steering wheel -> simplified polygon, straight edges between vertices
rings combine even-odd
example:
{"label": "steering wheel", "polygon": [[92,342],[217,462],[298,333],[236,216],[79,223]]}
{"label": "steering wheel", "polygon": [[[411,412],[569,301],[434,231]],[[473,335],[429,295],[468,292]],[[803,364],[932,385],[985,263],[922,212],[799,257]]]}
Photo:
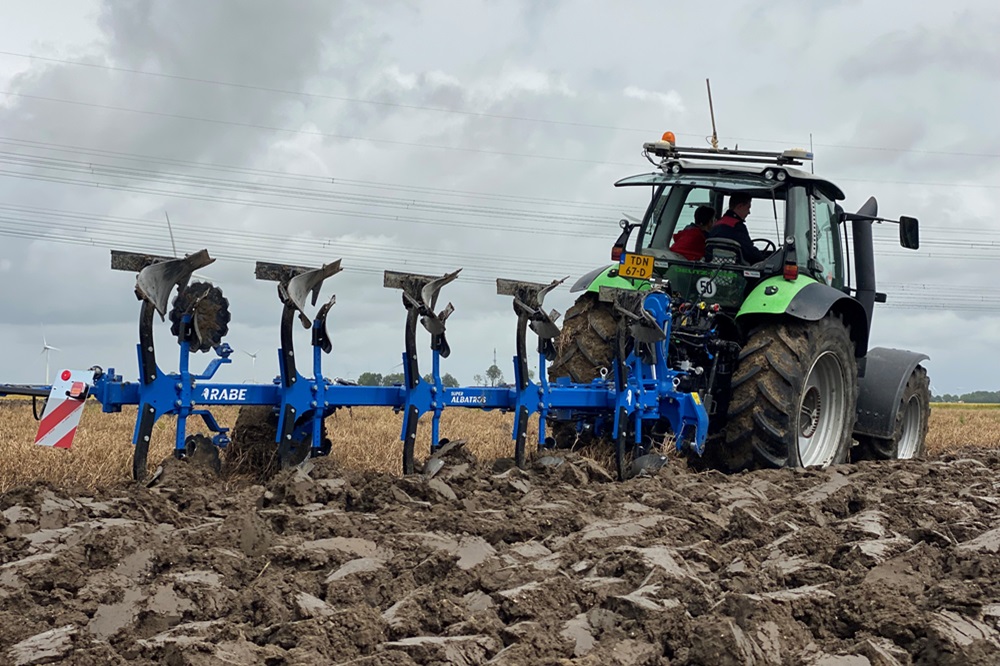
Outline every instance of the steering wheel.
{"label": "steering wheel", "polygon": [[766,238],[758,238],[750,240],[754,244],[759,242],[765,244],[763,251],[768,253],[772,253],[776,251],[777,247],[775,243],[771,240]]}

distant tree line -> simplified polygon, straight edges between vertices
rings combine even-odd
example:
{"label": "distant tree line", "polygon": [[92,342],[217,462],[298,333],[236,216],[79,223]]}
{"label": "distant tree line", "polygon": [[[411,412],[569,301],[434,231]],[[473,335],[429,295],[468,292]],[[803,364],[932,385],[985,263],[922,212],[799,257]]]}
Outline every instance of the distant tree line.
{"label": "distant tree line", "polygon": [[[365,386],[385,386],[402,385],[404,382],[404,373],[392,373],[384,375],[379,373],[365,372],[358,377],[358,384]],[[444,387],[459,387],[459,382],[449,373],[445,373],[442,377],[442,383]],[[429,383],[433,383],[433,377],[430,373],[422,378]]]}
{"label": "distant tree line", "polygon": [[[387,386],[402,385],[404,381],[404,373],[397,373],[383,374],[371,372],[363,372],[357,379],[358,384],[365,386]],[[506,385],[503,372],[495,363],[485,370],[485,376],[481,374],[476,374],[473,379],[473,385],[478,386],[484,386],[497,387]],[[452,388],[461,386],[456,378],[449,373],[445,373],[442,377],[443,387]],[[430,373],[422,378],[429,383],[433,383],[433,377]],[[529,379],[534,379],[535,371],[529,368]]]}
{"label": "distant tree line", "polygon": [[959,395],[947,394],[931,396],[934,402],[953,403],[963,402],[966,403],[1000,403],[1000,391],[975,391]]}

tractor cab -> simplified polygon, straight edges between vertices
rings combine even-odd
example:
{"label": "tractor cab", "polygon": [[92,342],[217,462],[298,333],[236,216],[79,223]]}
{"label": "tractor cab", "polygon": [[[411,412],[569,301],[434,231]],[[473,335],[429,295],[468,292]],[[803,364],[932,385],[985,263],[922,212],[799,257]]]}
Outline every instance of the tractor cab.
{"label": "tractor cab", "polygon": [[[841,290],[845,283],[842,240],[834,201],[844,198],[842,191],[833,184],[797,167],[813,155],[796,149],[779,153],[749,151],[678,148],[666,140],[644,144],[647,158],[659,167],[656,172],[628,177],[615,183],[620,187],[650,187],[650,202],[642,221],[636,224],[625,224],[612,255],[631,263],[649,263],[648,259],[628,259],[628,254],[652,258],[652,275],[668,281],[672,290],[686,300],[718,304],[725,310],[736,312],[754,287],[763,280],[777,276],[792,281],[802,274]],[[682,256],[670,248],[677,233],[695,224],[695,211],[707,205],[718,219],[725,215],[733,196],[746,195],[752,202],[745,224],[758,256],[748,255],[737,241],[709,233],[705,243],[705,254],[696,258]]]}

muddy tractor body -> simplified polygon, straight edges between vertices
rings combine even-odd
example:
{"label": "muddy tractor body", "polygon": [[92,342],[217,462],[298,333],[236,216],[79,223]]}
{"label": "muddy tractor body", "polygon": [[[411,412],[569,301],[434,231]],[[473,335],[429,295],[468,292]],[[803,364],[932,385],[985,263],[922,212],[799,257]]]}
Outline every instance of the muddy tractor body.
{"label": "muddy tractor body", "polygon": [[[709,415],[709,436],[703,459],[713,466],[731,470],[761,467],[826,465],[862,458],[889,459],[922,455],[931,399],[923,354],[906,350],[868,347],[874,306],[887,298],[876,289],[872,223],[898,223],[901,245],[915,250],[919,244],[917,220],[906,216],[894,221],[879,217],[875,198],[871,198],[855,213],[846,213],[839,203],[845,195],[837,185],[800,167],[813,156],[802,150],[775,152],[679,148],[670,140],[644,144],[645,154],[656,170],[619,180],[617,186],[649,189],[649,203],[642,220],[622,221],[622,231],[612,249],[612,263],[580,277],[571,289],[582,294],[566,315],[556,360],[550,367],[550,382],[566,377],[577,383],[597,376],[612,363],[619,319],[600,293],[610,289],[644,291],[654,287],[672,295],[674,312],[668,366],[685,372],[678,389],[698,394]],[[704,256],[694,259],[670,250],[676,234],[694,223],[696,209],[708,206],[717,218],[725,214],[731,196],[750,196],[754,213],[743,222],[757,252],[749,259],[738,241],[708,231]],[[556,428],[562,447],[599,435],[595,424],[580,429]],[[657,432],[643,446],[654,446]]]}

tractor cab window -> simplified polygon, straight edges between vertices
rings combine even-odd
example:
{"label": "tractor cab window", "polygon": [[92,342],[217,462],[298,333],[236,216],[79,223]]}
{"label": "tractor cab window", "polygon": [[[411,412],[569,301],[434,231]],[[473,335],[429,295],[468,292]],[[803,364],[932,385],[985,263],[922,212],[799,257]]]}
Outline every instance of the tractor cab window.
{"label": "tractor cab window", "polygon": [[840,244],[839,231],[834,213],[834,203],[821,194],[816,193],[811,198],[811,211],[812,223],[810,227],[811,240],[811,248],[810,253],[814,260],[811,266],[814,276],[829,285],[839,289],[843,286],[843,267],[840,258]]}
{"label": "tractor cab window", "polygon": [[751,239],[756,240],[755,247],[772,251],[776,248],[781,246],[786,215],[786,201],[776,196],[772,198],[753,198],[751,206],[751,211],[745,222]]}
{"label": "tractor cab window", "polygon": [[646,225],[640,243],[641,250],[648,251],[655,256],[661,251],[668,250],[675,233],[693,223],[695,210],[700,206],[707,205],[717,209],[717,198],[709,188],[675,186],[666,190],[653,207],[649,221]]}
{"label": "tractor cab window", "polygon": [[[756,197],[763,197],[767,210],[772,210],[772,199],[777,199],[778,208],[783,209],[783,184],[760,177],[713,174],[681,174],[653,173],[630,177],[618,182],[617,186],[633,186],[642,185],[658,187],[647,212],[637,242],[637,251],[668,260],[677,258],[669,250],[674,234],[693,222],[696,209],[704,205],[711,206],[719,216],[724,212],[729,195],[735,192],[747,192]],[[768,238],[775,237],[774,216],[762,216],[771,232],[767,234]],[[780,231],[774,241],[780,241]]]}
{"label": "tractor cab window", "polygon": [[702,206],[709,206],[716,210],[718,197],[711,190],[704,188],[691,188],[688,192],[682,205],[674,228],[675,232],[685,228],[689,225],[694,223],[695,210]]}

